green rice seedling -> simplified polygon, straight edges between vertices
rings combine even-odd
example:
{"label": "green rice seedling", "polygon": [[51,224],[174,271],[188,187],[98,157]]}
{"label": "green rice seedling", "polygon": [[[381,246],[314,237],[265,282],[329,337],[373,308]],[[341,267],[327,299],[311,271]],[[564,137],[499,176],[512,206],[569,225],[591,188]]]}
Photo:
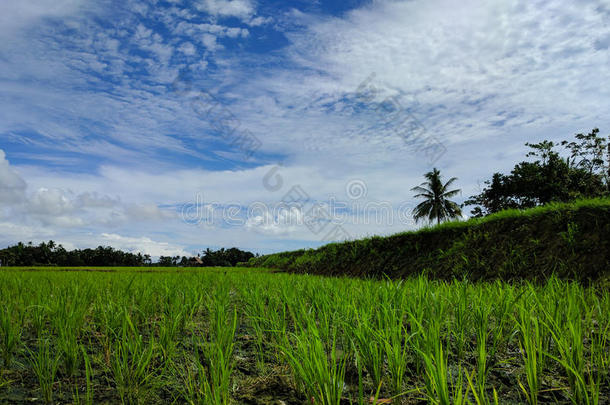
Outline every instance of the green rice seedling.
{"label": "green rice seedling", "polygon": [[[467,379],[469,387],[476,404],[479,405],[490,404],[497,405],[499,404],[499,400],[497,392],[494,387],[493,392],[493,401],[491,401],[485,396],[480,396],[480,390],[477,386],[478,384],[472,381],[475,379],[475,372],[473,372],[472,375],[466,374]],[[463,397],[461,396],[453,400],[453,404],[462,403],[471,403],[467,400],[468,392],[467,390]],[[462,382],[458,382],[458,386],[460,386]]]}
{"label": "green rice seedling", "polygon": [[499,364],[497,356],[499,350],[505,349],[509,342],[516,334],[516,327],[513,321],[513,313],[515,307],[525,290],[517,294],[515,292],[515,286],[497,281],[492,285],[485,303],[491,307],[490,318],[490,327],[488,351],[488,360],[490,364],[489,369]]}
{"label": "green rice seedling", "polygon": [[608,347],[608,342],[610,334],[610,323],[596,333],[592,331],[590,338],[591,342],[590,351],[590,360],[586,372],[588,375],[588,379],[587,383],[590,394],[590,402],[593,404],[598,404],[600,400],[601,386],[604,381],[607,381],[610,363],[608,363],[609,358]]}
{"label": "green rice seedling", "polygon": [[198,362],[193,365],[180,366],[174,365],[175,372],[178,376],[179,384],[178,391],[187,404],[192,405],[206,405],[220,403],[215,401],[205,367],[202,363]]}
{"label": "green rice seedling", "polygon": [[[566,285],[553,276],[540,291],[536,291],[530,284],[528,291],[536,304],[536,311],[540,313],[543,328],[541,328],[542,338],[542,350],[545,354],[558,356],[559,353],[553,343],[553,336],[549,330],[552,325],[559,330],[563,330],[567,327],[568,315],[564,309],[572,305],[570,297],[569,285]],[[549,356],[543,356],[540,366],[541,370],[547,369],[547,361],[552,358]]]}
{"label": "green rice seedling", "polygon": [[358,354],[357,359],[360,365],[365,369],[372,380],[373,386],[377,387],[382,383],[383,369],[385,358],[385,348],[380,335],[372,324],[370,312],[360,311],[354,307],[354,315],[356,319],[351,327],[346,323],[346,328],[351,336],[353,350]]}
{"label": "green rice seedling", "polygon": [[[50,362],[61,352],[52,399],[64,401],[71,396],[76,404],[93,403],[93,385],[106,376],[109,384],[95,391],[95,401],[157,403],[219,404],[250,401],[253,395],[285,382],[290,377],[299,394],[293,394],[289,386],[282,387],[283,394],[298,396],[282,400],[320,403],[402,403],[400,395],[412,391],[430,403],[473,404],[499,403],[498,392],[509,395],[499,400],[506,403],[522,393],[522,402],[542,402],[550,392],[564,390],[574,403],[593,404],[606,402],[609,382],[610,296],[604,286],[587,286],[556,280],[543,285],[497,283],[439,282],[421,277],[399,281],[335,278],[221,269],[172,272],[158,268],[152,273],[122,269],[106,273],[40,270],[23,273],[5,269],[0,272],[0,293],[15,325],[21,325],[21,341],[13,355],[11,370],[3,370],[1,380],[32,381],[36,376],[32,362],[40,354],[31,336],[48,338]],[[379,384],[374,383],[363,356],[366,341],[377,346],[370,358],[377,358]],[[79,348],[76,371],[68,377],[68,342]],[[0,402],[19,394],[21,387],[0,388]],[[234,369],[256,361],[266,365],[241,374]],[[522,385],[510,386],[506,383],[515,373],[515,362],[521,364],[517,377]],[[20,357],[19,347],[26,345],[25,367],[14,367]],[[89,342],[87,352],[78,346]]]}
{"label": "green rice seedling", "polygon": [[507,299],[498,299],[491,301],[490,298],[495,296],[494,292],[487,289],[479,289],[478,296],[474,303],[473,319],[475,328],[476,342],[475,350],[476,366],[476,378],[469,378],[468,381],[477,402],[484,405],[490,403],[486,391],[487,377],[490,369],[494,364],[489,362],[494,359],[498,344],[500,340],[497,335],[503,333],[506,309],[500,313],[500,319],[495,319],[494,327],[490,327],[491,316],[494,312],[494,308],[498,302],[500,307],[506,308]]}
{"label": "green rice seedling", "polygon": [[289,313],[288,304],[282,300],[280,296],[278,295],[274,297],[269,297],[268,309],[266,315],[263,319],[266,325],[265,330],[265,338],[272,350],[272,357],[279,362],[282,357],[283,357],[279,348],[286,342],[286,338],[289,325]]}
{"label": "green rice seedling", "polygon": [[56,342],[57,349],[62,355],[64,369],[66,374],[70,376],[74,375],[79,370],[82,359],[82,354],[78,342],[77,333],[74,329],[74,326],[67,323],[58,329],[57,333]]}
{"label": "green rice seedling", "polygon": [[216,295],[210,296],[207,303],[210,317],[208,328],[208,340],[200,335],[196,335],[194,344],[195,348],[195,357],[197,371],[186,375],[186,379],[189,383],[189,397],[194,398],[205,397],[206,402],[212,404],[225,405],[230,402],[231,388],[231,377],[234,366],[233,354],[234,348],[234,339],[238,320],[236,308],[230,309],[229,294],[227,289],[221,286]]}
{"label": "green rice seedling", "polygon": [[118,300],[114,300],[112,295],[106,296],[101,295],[98,299],[94,307],[94,313],[99,314],[98,326],[100,333],[96,336],[103,350],[104,362],[110,368],[111,358],[114,342],[118,336],[123,334],[126,313],[126,309],[118,304]]}
{"label": "green rice seedling", "polygon": [[[549,356],[557,361],[565,370],[568,376],[568,381],[570,386],[572,402],[576,404],[588,404],[597,403],[590,397],[599,398],[599,385],[597,381],[593,382],[587,388],[587,374],[585,371],[585,365],[584,332],[582,328],[581,309],[578,300],[579,295],[572,295],[570,294],[563,309],[566,319],[565,325],[562,329],[547,311],[543,309],[548,323],[548,329],[553,339],[560,356],[554,356],[549,354]],[[593,390],[589,396],[589,389]]]}
{"label": "green rice seedling", "polygon": [[154,340],[151,336],[147,343],[134,325],[129,314],[124,311],[124,321],[121,335],[115,336],[110,364],[110,371],[113,377],[114,382],[122,403],[134,404],[146,402],[146,397],[154,387],[154,377],[153,360],[156,353]]}
{"label": "green rice seedling", "polygon": [[593,339],[594,355],[594,364],[600,376],[601,380],[610,386],[610,322],[607,322],[604,328],[603,324],[599,329],[600,331],[594,336],[597,336]]}
{"label": "green rice seedling", "polygon": [[230,359],[233,353],[235,332],[237,328],[238,319],[236,307],[231,307],[229,293],[227,289],[221,289],[212,297],[208,301],[208,312],[210,317],[208,330],[209,336],[209,340],[220,348],[225,359]]}
{"label": "green rice seedling", "polygon": [[29,351],[29,362],[38,380],[40,390],[45,403],[49,404],[53,402],[54,385],[56,381],[56,377],[59,364],[61,360],[61,354],[56,350],[54,355],[51,346],[50,339],[46,338],[44,339],[39,339],[36,353]]}
{"label": "green rice seedling", "polygon": [[[469,387],[464,383],[462,369],[459,367],[457,371],[457,375],[454,382],[452,382],[451,387],[451,403],[454,405],[464,405],[468,403],[468,397]],[[471,390],[472,388],[472,383],[468,380]]]}
{"label": "green rice seedling", "polygon": [[412,281],[405,303],[405,310],[408,317],[406,321],[408,325],[408,329],[413,335],[411,339],[413,348],[417,355],[415,363],[415,375],[421,375],[425,373],[424,369],[425,367],[423,359],[419,350],[425,346],[425,342],[426,334],[421,332],[424,331],[424,323],[431,319],[432,315],[430,310],[431,294],[432,289],[424,277],[419,277]]}
{"label": "green rice seedling", "polygon": [[363,370],[362,361],[358,361],[358,354],[356,351],[354,354],[355,358],[356,366],[358,377],[358,405],[371,404],[377,404],[381,390],[382,383],[379,384],[375,393],[373,397],[366,396],[364,390],[364,385]]}
{"label": "green rice seedling", "polygon": [[471,311],[469,301],[468,283],[464,281],[459,282],[454,282],[452,290],[454,293],[454,320],[450,332],[454,339],[457,359],[462,361],[465,350],[468,341],[467,337],[470,329],[471,319]]}
{"label": "green rice seedling", "polygon": [[485,386],[487,378],[488,369],[487,356],[488,327],[489,317],[489,307],[481,301],[479,301],[474,313],[476,335],[477,339],[476,344],[477,375],[476,382],[476,392],[478,397],[486,404],[486,400],[487,396],[485,392]]}
{"label": "green rice seedling", "polygon": [[[365,401],[364,389],[363,368],[362,361],[360,361],[358,357],[359,354],[356,350],[354,353],[355,361],[358,377],[358,405],[364,405]],[[378,387],[381,388],[381,385]]]}
{"label": "green rice seedling", "polygon": [[328,352],[314,325],[310,325],[307,333],[294,334],[292,338],[292,346],[282,347],[287,362],[290,366],[298,386],[312,403],[323,405],[340,405],[345,386],[344,379],[345,371],[349,356],[345,354],[340,355],[335,344],[337,342],[333,339],[330,350]]}
{"label": "green rice seedling", "polygon": [[82,354],[83,360],[85,367],[85,395],[82,399],[78,387],[75,388],[74,398],[74,402],[78,405],[84,404],[85,405],[92,405],[94,392],[92,378],[93,380],[93,374],[90,360],[85,348],[81,345],[79,348]]}
{"label": "green rice seedling", "polygon": [[[448,378],[447,356],[444,352],[442,343],[439,341],[437,344],[429,345],[426,350],[418,349],[423,360],[425,371],[426,397],[432,404],[446,405],[450,405],[450,390]],[[433,349],[429,352],[427,349]]]}
{"label": "green rice seedling", "polygon": [[415,349],[419,354],[422,360],[425,372],[424,376],[426,391],[426,399],[433,404],[446,405],[450,405],[451,391],[449,379],[448,360],[447,354],[443,347],[443,339],[441,334],[443,309],[440,300],[436,297],[434,302],[429,303],[431,307],[435,308],[434,312],[436,316],[429,317],[426,325],[418,322],[420,339],[414,339],[415,345]]}
{"label": "green rice seedling", "polygon": [[34,334],[37,336],[42,336],[43,332],[46,328],[48,320],[48,316],[49,310],[48,306],[42,305],[30,305],[27,311],[29,319],[34,329]]}
{"label": "green rice seedling", "polygon": [[6,305],[2,305],[0,308],[0,347],[5,368],[10,366],[13,358],[20,345],[22,331],[21,326],[22,322],[20,320],[21,317],[19,313],[14,317],[12,308]]}
{"label": "green rice seedling", "polygon": [[397,308],[393,308],[388,305],[383,305],[380,311],[382,315],[384,327],[380,329],[380,336],[383,343],[384,353],[387,364],[387,370],[389,378],[389,387],[394,396],[403,393],[403,385],[405,381],[405,375],[409,366],[409,358],[413,352],[410,340],[418,333],[416,332],[410,334],[404,321],[407,316],[405,309],[401,299],[396,299]]}
{"label": "green rice seedling", "polygon": [[389,383],[391,392],[395,395],[402,393],[406,377],[405,376],[409,363],[409,358],[411,351],[409,342],[413,335],[408,335],[401,324],[400,332],[396,330],[392,333],[387,334],[384,340],[385,355],[387,360],[387,366],[389,377]]}
{"label": "green rice seedling", "polygon": [[523,305],[520,305],[517,310],[517,322],[520,334],[520,348],[525,367],[526,380],[529,389],[526,389],[520,381],[519,385],[531,405],[536,405],[538,402],[538,396],[540,389],[540,380],[542,359],[544,355],[541,328],[537,317],[531,314],[531,308],[527,308]]}
{"label": "green rice seedling", "polygon": [[234,366],[232,358],[226,358],[225,349],[217,343],[209,343],[205,342],[201,351],[196,357],[198,359],[196,365],[197,371],[197,375],[189,374],[187,380],[191,380],[195,377],[200,381],[193,386],[199,387],[198,392],[202,392],[207,402],[211,404],[225,405],[230,403],[231,391],[231,376]]}
{"label": "green rice seedling", "polygon": [[61,352],[63,361],[63,369],[68,376],[74,375],[81,366],[82,358],[82,354],[79,348],[79,338],[84,321],[85,313],[88,307],[87,299],[90,295],[89,288],[83,287],[79,284],[69,284],[67,287],[59,289],[56,300],[50,306],[50,310],[52,314],[52,323],[56,337],[56,347]]}
{"label": "green rice seedling", "polygon": [[266,298],[263,294],[262,288],[260,286],[256,286],[251,289],[247,289],[243,291],[244,301],[244,310],[248,323],[254,334],[256,349],[256,359],[258,370],[265,370],[265,351],[266,347],[264,346],[265,336],[265,319],[267,312]]}
{"label": "green rice seedling", "polygon": [[167,313],[164,313],[159,323],[159,343],[164,364],[167,365],[172,362],[179,340],[179,333],[182,331],[185,319],[184,318],[184,314],[182,310],[178,310]]}

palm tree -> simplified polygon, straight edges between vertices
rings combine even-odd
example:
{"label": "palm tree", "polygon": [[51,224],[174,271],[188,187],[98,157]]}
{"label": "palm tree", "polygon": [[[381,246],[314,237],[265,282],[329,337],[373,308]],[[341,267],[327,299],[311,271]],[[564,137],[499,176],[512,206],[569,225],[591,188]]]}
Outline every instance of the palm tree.
{"label": "palm tree", "polygon": [[449,199],[462,191],[459,189],[448,191],[448,189],[457,178],[453,177],[443,185],[441,178],[440,171],[434,167],[433,171],[424,174],[427,181],[418,186],[410,190],[419,192],[413,197],[418,198],[425,198],[422,202],[416,206],[413,212],[416,223],[421,219],[426,218],[430,221],[436,219],[438,224],[447,219],[457,218],[461,217],[462,213],[459,205]]}

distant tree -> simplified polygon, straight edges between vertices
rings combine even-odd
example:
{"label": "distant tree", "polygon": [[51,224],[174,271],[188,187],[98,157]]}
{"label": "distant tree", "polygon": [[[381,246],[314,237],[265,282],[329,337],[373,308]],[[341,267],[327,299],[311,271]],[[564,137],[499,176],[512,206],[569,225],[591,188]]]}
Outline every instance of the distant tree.
{"label": "distant tree", "polygon": [[567,149],[569,156],[562,157],[551,140],[533,144],[525,143],[531,149],[525,156],[534,160],[517,163],[509,175],[494,173],[491,180],[485,181],[485,188],[477,195],[470,196],[463,205],[475,206],[471,213],[475,217],[487,215],[506,209],[525,209],[553,202],[566,202],[579,198],[599,197],[610,194],[610,148],[608,140],[599,136],[599,131],[596,127],[588,134],[577,134],[572,142],[564,141],[560,143]]}
{"label": "distant tree", "polygon": [[233,248],[227,249],[222,248],[215,251],[209,248],[202,252],[201,259],[203,263],[203,266],[234,266],[238,263],[243,262],[247,262],[250,258],[255,257],[253,253],[241,250],[234,247]]}
{"label": "distant tree", "polygon": [[136,255],[131,253],[113,249],[112,247],[106,247],[100,246],[95,249],[88,249],[67,251],[61,244],[57,244],[52,241],[47,242],[43,242],[37,246],[30,243],[26,245],[20,242],[16,245],[8,247],[0,250],[0,259],[4,265],[22,266],[45,265],[72,266],[139,266],[143,265],[144,257],[140,254]]}
{"label": "distant tree", "polygon": [[172,257],[164,256],[160,256],[158,263],[159,266],[168,267],[169,267],[173,265],[173,263]]}
{"label": "distant tree", "polygon": [[[60,244],[50,241],[36,246],[31,242],[27,244],[21,243],[0,250],[0,261],[3,266],[25,266],[46,265],[69,266],[152,266],[151,256],[147,254],[125,252],[106,246],[99,246],[94,249],[77,249],[68,251]],[[255,257],[253,253],[234,248],[214,250],[208,248],[203,253],[202,260],[204,266],[234,266],[240,262],[247,262],[250,258]],[[161,256],[155,265],[168,267],[175,266],[189,266],[189,258],[177,256]]]}
{"label": "distant tree", "polygon": [[414,218],[416,222],[424,218],[430,221],[436,220],[439,225],[441,222],[449,219],[461,217],[462,213],[459,205],[449,199],[462,191],[460,189],[448,190],[451,185],[458,179],[454,177],[443,184],[439,170],[435,168],[432,171],[425,174],[426,181],[410,190],[418,192],[414,197],[424,199],[414,210]]}
{"label": "distant tree", "polygon": [[151,256],[149,254],[145,254],[144,256],[143,263],[146,265],[150,265],[152,263]]}

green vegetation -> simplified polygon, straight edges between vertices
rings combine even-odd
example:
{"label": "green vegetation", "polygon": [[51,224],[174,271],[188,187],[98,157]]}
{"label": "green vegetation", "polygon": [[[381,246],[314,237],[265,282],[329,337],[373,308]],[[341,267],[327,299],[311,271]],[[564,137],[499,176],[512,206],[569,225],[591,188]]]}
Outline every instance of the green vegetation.
{"label": "green vegetation", "polygon": [[413,232],[407,232],[385,237],[374,237],[360,240],[329,244],[318,249],[304,250],[267,255],[249,260],[249,265],[256,267],[278,268],[298,273],[401,278],[418,275],[423,272],[430,278],[449,280],[455,279],[486,280],[492,279],[513,280],[545,280],[554,274],[561,278],[581,280],[596,280],[608,277],[610,269],[610,200],[606,198],[563,203],[556,203],[527,210],[506,210],[493,215],[461,222],[451,222]]}
{"label": "green vegetation", "polygon": [[610,401],[609,357],[610,290],[552,278],[540,284],[430,280],[424,276],[399,281],[328,278],[269,272],[263,269],[122,269],[118,271],[60,271],[50,269],[12,270],[0,271],[0,294],[3,298],[0,343],[3,360],[0,376],[0,403],[214,404],[248,403],[323,404],[408,403],[422,402],[434,404],[547,403],[601,404]]}
{"label": "green vegetation", "polygon": [[526,156],[535,160],[517,163],[509,174],[494,173],[491,179],[485,182],[485,186],[481,193],[470,197],[464,204],[475,206],[471,213],[475,218],[499,212],[506,209],[526,209],[554,202],[570,202],[576,199],[610,197],[610,137],[599,136],[599,129],[595,128],[589,134],[576,134],[574,140],[560,142],[565,150],[563,155],[555,149],[556,145],[551,141],[546,140],[535,144],[526,144],[531,150]]}
{"label": "green vegetation", "polygon": [[109,247],[100,246],[94,249],[77,249],[68,251],[61,244],[57,244],[52,240],[48,242],[43,242],[36,246],[30,242],[26,244],[20,242],[15,245],[0,250],[0,265],[5,266],[70,266],[74,267],[83,266],[95,267],[106,266],[158,266],[162,267],[181,266],[234,266],[238,263],[248,261],[255,254],[235,248],[214,250],[208,248],[195,258],[175,256],[161,256],[158,262],[153,264],[150,255],[146,254],[125,252]]}

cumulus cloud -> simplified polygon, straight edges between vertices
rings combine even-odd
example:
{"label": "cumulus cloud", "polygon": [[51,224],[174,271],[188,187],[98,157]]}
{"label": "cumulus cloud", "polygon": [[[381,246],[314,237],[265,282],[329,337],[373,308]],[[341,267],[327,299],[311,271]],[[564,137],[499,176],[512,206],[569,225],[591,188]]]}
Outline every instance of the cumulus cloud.
{"label": "cumulus cloud", "polygon": [[255,6],[253,2],[249,0],[201,0],[198,5],[199,9],[215,16],[226,17],[234,17],[244,19],[246,19],[255,13]]}
{"label": "cumulus cloud", "polygon": [[0,247],[6,246],[17,242],[42,241],[55,236],[57,232],[46,228],[36,227],[4,221],[6,222],[0,222]]}
{"label": "cumulus cloud", "polygon": [[249,22],[248,20],[248,25],[255,27],[259,26],[273,22],[273,18],[272,17],[268,17],[256,16],[258,17],[253,17]]}
{"label": "cumulus cloud", "polygon": [[146,204],[127,204],[124,208],[125,222],[136,221],[157,221],[168,220],[177,218],[177,213],[173,211],[163,210],[156,205],[151,203]]}
{"label": "cumulus cloud", "polygon": [[189,42],[184,42],[186,43],[181,44],[178,50],[188,56],[191,56],[195,54],[196,53],[196,49],[194,45],[193,44]]}
{"label": "cumulus cloud", "polygon": [[211,51],[214,51],[222,47],[222,46],[217,43],[217,38],[215,35],[206,33],[201,36],[201,41],[206,48]]}
{"label": "cumulus cloud", "polygon": [[15,170],[11,168],[4,151],[0,148],[0,203],[6,204],[11,203],[15,203],[23,200],[25,195],[25,191],[27,187],[26,183]]}
{"label": "cumulus cloud", "polygon": [[103,244],[112,246],[119,249],[135,253],[149,254],[156,257],[161,256],[190,256],[190,254],[180,247],[166,242],[158,242],[146,237],[128,237],[112,233],[104,233],[100,234]]}
{"label": "cumulus cloud", "polygon": [[61,190],[42,188],[37,190],[34,194],[29,197],[28,202],[28,213],[34,215],[39,215],[45,217],[55,217],[74,212],[75,208],[73,203],[67,198]]}

